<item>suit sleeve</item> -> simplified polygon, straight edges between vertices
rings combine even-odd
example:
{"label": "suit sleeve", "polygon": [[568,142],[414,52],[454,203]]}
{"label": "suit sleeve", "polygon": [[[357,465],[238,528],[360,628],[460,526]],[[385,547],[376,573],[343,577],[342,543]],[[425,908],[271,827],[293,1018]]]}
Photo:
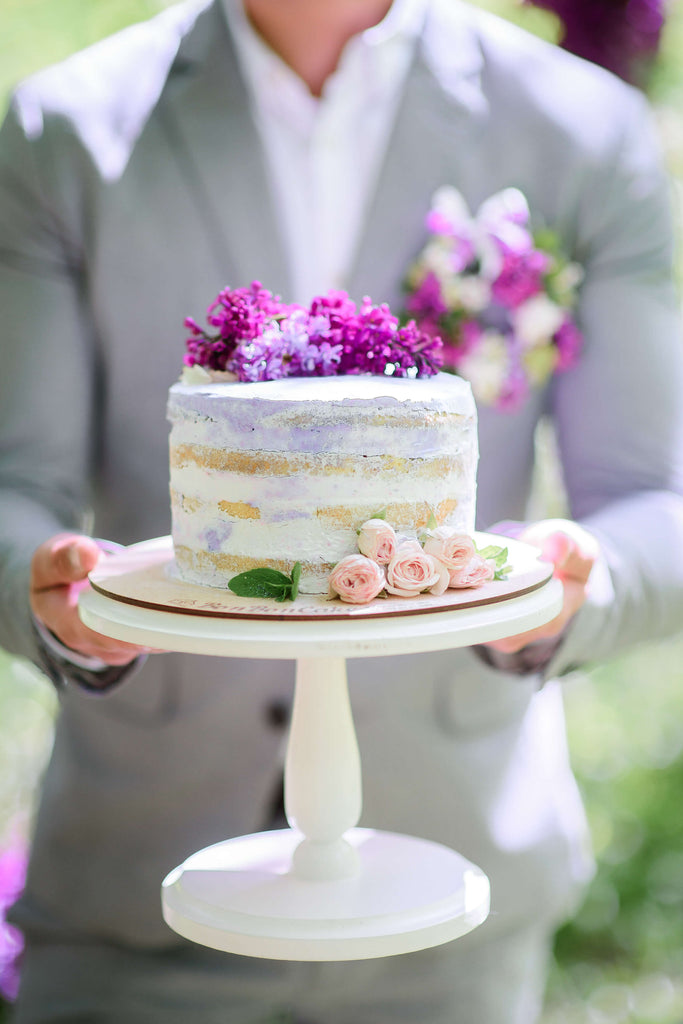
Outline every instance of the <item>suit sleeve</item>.
{"label": "suit sleeve", "polygon": [[586,344],[577,367],[556,378],[552,399],[559,449],[572,516],[600,539],[604,557],[592,575],[590,598],[576,617],[545,675],[557,675],[585,662],[608,657],[633,644],[670,634],[683,628],[683,355],[678,300],[672,274],[673,241],[669,186],[662,171],[649,111],[640,95],[628,93],[631,105],[615,159],[586,181],[582,257],[586,272],[578,313]]}
{"label": "suit sleeve", "polygon": [[54,156],[38,114],[34,113],[31,140],[22,125],[22,111],[15,103],[0,132],[0,451],[0,644],[12,653],[40,660],[28,608],[29,559],[39,542],[64,529],[81,529],[87,498],[87,479],[91,452],[95,370],[90,328],[84,312],[85,277],[77,234],[49,182],[57,177]]}

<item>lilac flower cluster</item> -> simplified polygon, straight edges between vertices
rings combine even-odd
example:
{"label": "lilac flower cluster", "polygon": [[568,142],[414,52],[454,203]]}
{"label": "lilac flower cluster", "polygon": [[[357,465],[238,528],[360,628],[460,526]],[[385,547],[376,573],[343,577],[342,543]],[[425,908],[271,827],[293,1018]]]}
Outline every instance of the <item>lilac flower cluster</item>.
{"label": "lilac flower cluster", "polygon": [[582,274],[580,267],[562,258],[557,238],[549,231],[532,234],[528,204],[520,191],[509,188],[485,201],[473,217],[458,190],[446,186],[436,192],[426,222],[429,239],[407,276],[405,317],[414,317],[423,332],[443,339],[445,368],[470,380],[477,401],[508,411],[517,409],[533,387],[542,386],[553,373],[568,370],[577,360],[583,339],[572,315]]}
{"label": "lilac flower cluster", "polygon": [[19,930],[5,920],[6,910],[18,899],[23,887],[26,873],[27,855],[24,845],[16,841],[0,853],[0,997],[10,1001],[16,999],[19,983],[19,961],[23,946],[23,938]]}
{"label": "lilac flower cluster", "polygon": [[525,0],[525,2],[550,10],[557,14],[565,25],[560,44],[567,50],[604,67],[630,82],[640,84],[643,61],[656,56],[664,23],[665,0]]}
{"label": "lilac flower cluster", "polygon": [[308,308],[286,304],[262,287],[259,282],[253,282],[248,288],[224,289],[206,311],[209,330],[200,327],[192,317],[184,320],[190,334],[186,342],[185,366],[200,366],[210,372],[225,374],[230,379],[246,382],[275,380],[289,377],[367,374],[413,377],[435,375],[442,365],[442,342],[434,333],[420,330],[412,320],[401,326],[386,304],[374,306],[369,298],[364,299],[358,308],[345,292],[335,291],[314,298]]}

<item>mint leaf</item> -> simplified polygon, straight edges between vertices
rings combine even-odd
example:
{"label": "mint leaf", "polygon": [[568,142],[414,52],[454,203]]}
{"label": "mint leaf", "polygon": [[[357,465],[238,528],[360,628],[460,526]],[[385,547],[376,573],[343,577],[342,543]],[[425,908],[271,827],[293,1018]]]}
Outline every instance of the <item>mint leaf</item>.
{"label": "mint leaf", "polygon": [[296,562],[292,569],[291,578],[290,600],[295,600],[298,594],[301,571],[301,562]]}
{"label": "mint leaf", "polygon": [[483,548],[476,548],[478,554],[485,559],[490,559],[495,562],[497,567],[502,566],[508,557],[508,548],[493,545],[489,545]]}
{"label": "mint leaf", "polygon": [[293,569],[291,577],[279,571],[266,567],[261,567],[246,571],[237,575],[230,580],[228,584],[229,589],[238,596],[267,598],[282,602],[286,600],[294,600],[297,594],[301,567],[300,563],[296,563]]}

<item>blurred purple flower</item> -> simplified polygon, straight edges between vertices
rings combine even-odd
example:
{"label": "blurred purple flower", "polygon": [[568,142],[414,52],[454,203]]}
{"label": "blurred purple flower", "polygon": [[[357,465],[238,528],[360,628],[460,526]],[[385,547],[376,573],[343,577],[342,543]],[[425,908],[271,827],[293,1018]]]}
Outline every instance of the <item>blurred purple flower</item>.
{"label": "blurred purple flower", "polygon": [[525,0],[525,2],[556,12],[565,26],[560,45],[569,51],[604,67],[630,82],[637,84],[641,73],[643,60],[654,57],[659,47],[664,20],[665,0]]}
{"label": "blurred purple flower", "polygon": [[558,373],[571,368],[578,360],[583,342],[582,334],[571,317],[568,316],[553,338],[558,352],[558,359],[556,369]]}
{"label": "blurred purple flower", "polygon": [[532,296],[541,293],[544,289],[543,275],[548,270],[549,260],[545,253],[534,249],[524,252],[515,252],[509,249],[503,252],[503,263],[497,278],[492,282],[491,293],[493,300],[508,309],[515,309]]}
{"label": "blurred purple flower", "polygon": [[[541,387],[552,374],[570,368],[578,359],[583,339],[571,316],[582,275],[579,267],[562,254],[560,241],[548,227],[532,234],[529,204],[521,191],[512,186],[487,198],[472,216],[462,195],[450,185],[436,190],[426,222],[431,236],[407,274],[404,319],[415,317],[414,330],[438,342],[438,364],[470,381],[477,401],[509,412],[519,408],[533,388]],[[474,256],[464,269],[457,270],[458,260],[449,260],[460,236],[474,239]],[[410,347],[414,360],[423,347],[412,340]],[[451,230],[456,222],[464,226],[462,232]]]}
{"label": "blurred purple flower", "polygon": [[0,995],[10,1001],[16,998],[19,982],[19,960],[24,944],[21,932],[5,920],[6,911],[18,898],[24,886],[27,861],[27,852],[25,846],[16,840],[0,854]]}
{"label": "blurred purple flower", "polygon": [[406,311],[420,319],[425,318],[434,321],[447,312],[447,308],[443,298],[441,285],[436,275],[431,271],[426,274],[414,291],[410,293],[406,302]]}

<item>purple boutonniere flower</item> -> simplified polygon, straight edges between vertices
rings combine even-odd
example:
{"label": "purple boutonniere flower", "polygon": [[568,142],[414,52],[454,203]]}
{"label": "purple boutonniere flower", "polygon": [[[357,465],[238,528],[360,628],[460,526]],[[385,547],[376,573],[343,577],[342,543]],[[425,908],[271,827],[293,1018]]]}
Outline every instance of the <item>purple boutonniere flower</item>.
{"label": "purple boutonniere flower", "polygon": [[436,193],[426,220],[428,241],[407,274],[404,318],[412,317],[424,333],[443,340],[443,368],[469,379],[478,402],[511,412],[520,406],[532,389],[542,386],[552,374],[565,371],[577,362],[583,339],[573,317],[582,270],[562,255],[557,239],[551,231],[532,232],[528,205],[521,191],[509,188],[489,198],[473,216],[458,191],[446,186]]}

